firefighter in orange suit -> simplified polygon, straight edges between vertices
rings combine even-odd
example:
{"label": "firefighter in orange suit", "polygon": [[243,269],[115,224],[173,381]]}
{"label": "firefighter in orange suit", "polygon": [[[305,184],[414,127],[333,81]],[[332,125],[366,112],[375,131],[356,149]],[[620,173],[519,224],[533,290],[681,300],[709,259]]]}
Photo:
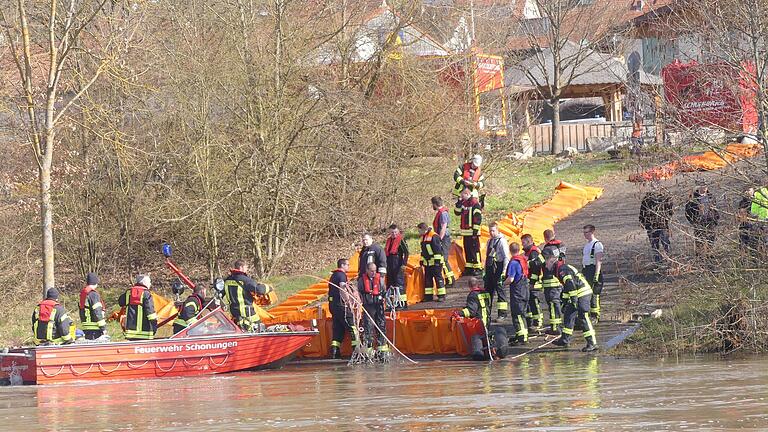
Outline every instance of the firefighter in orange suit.
{"label": "firefighter in orange suit", "polygon": [[463,245],[466,264],[462,276],[481,276],[483,272],[480,253],[480,242],[479,238],[482,221],[482,212],[480,204],[477,198],[473,197],[470,188],[465,188],[461,193],[460,199],[457,201],[454,213],[460,217],[460,233],[463,238]]}

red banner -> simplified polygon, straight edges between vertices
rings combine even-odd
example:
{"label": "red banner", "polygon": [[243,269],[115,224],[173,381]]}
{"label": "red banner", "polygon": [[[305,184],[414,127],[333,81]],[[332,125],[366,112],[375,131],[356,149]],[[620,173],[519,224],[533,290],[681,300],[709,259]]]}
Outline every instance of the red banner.
{"label": "red banner", "polygon": [[475,54],[474,59],[474,83],[476,94],[482,93],[493,90],[500,89],[504,86],[503,72],[504,66],[503,57],[484,54]]}
{"label": "red banner", "polygon": [[750,64],[745,63],[738,69],[724,63],[700,64],[694,61],[686,64],[676,61],[662,69],[666,101],[676,109],[676,118],[683,127],[701,126],[721,128],[733,131],[753,133],[757,127],[757,113],[755,105],[755,94],[754,67]]}

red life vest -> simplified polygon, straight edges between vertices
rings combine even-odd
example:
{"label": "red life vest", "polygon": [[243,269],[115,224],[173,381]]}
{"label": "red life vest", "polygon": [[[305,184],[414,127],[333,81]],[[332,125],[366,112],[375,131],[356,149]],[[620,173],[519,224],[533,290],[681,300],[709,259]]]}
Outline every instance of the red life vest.
{"label": "red life vest", "polygon": [[399,235],[393,239],[394,238],[387,238],[385,246],[385,251],[387,256],[396,255],[398,254],[398,250],[400,243],[402,239],[402,235]]}
{"label": "red life vest", "polygon": [[540,252],[537,246],[534,243],[528,251],[524,251],[525,255],[527,259],[530,259],[531,254],[535,251],[540,253]]}
{"label": "red life vest", "polygon": [[545,247],[548,246],[552,246],[557,247],[559,248],[562,244],[562,242],[556,238],[545,243]]}
{"label": "red life vest", "polygon": [[59,304],[57,301],[50,299],[43,300],[38,306],[39,308],[38,320],[41,322],[49,322],[53,311],[55,307]]}
{"label": "red life vest", "polygon": [[94,291],[94,287],[90,285],[88,285],[83,288],[80,293],[80,301],[79,306],[81,310],[85,308],[85,304],[87,297],[90,292]]}
{"label": "red life vest", "polygon": [[143,295],[147,288],[142,285],[136,285],[131,288],[130,291],[129,305],[143,305]]}
{"label": "red life vest", "polygon": [[526,278],[530,276],[530,273],[527,260],[524,256],[520,255],[516,255],[512,257],[512,259],[517,261],[520,265],[522,269],[523,274]]}
{"label": "red life vest", "polygon": [[460,229],[471,229],[473,224],[471,218],[473,214],[473,207],[479,203],[479,201],[473,197],[468,200],[462,202],[462,209],[460,225]]}
{"label": "red life vest", "polygon": [[433,222],[433,228],[436,233],[440,231],[440,220],[441,216],[443,213],[447,213],[449,211],[444,207],[446,206],[442,206],[437,209]]}
{"label": "red life vest", "polygon": [[463,164],[463,173],[462,177],[466,180],[470,179],[474,182],[476,182],[480,179],[481,175],[481,169],[482,168],[478,167],[474,169],[474,175],[471,175],[472,163],[468,162]]}
{"label": "red life vest", "polygon": [[381,279],[381,275],[377,272],[374,277],[373,283],[374,287],[371,287],[371,282],[369,277],[366,273],[363,278],[364,286],[364,292],[371,295],[376,296],[380,295]]}

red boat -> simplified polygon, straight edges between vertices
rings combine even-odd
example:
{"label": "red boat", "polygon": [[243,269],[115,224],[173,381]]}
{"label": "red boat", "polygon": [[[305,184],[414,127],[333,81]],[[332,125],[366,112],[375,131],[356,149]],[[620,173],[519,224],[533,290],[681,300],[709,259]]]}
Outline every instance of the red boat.
{"label": "red boat", "polygon": [[280,366],[318,334],[318,330],[248,333],[244,332],[218,308],[203,317],[187,329],[167,339],[98,343],[81,343],[11,349],[0,354],[0,380],[6,380],[13,384],[47,384],[80,381],[192,376],[223,373]]}

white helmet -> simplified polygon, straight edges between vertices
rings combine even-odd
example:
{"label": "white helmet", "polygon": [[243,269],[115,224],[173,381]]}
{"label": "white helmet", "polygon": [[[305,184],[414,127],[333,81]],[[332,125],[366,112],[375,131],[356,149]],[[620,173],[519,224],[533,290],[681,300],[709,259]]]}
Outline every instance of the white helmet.
{"label": "white helmet", "polygon": [[477,154],[475,154],[471,159],[472,164],[478,167],[479,167],[482,165],[483,159],[481,155]]}

